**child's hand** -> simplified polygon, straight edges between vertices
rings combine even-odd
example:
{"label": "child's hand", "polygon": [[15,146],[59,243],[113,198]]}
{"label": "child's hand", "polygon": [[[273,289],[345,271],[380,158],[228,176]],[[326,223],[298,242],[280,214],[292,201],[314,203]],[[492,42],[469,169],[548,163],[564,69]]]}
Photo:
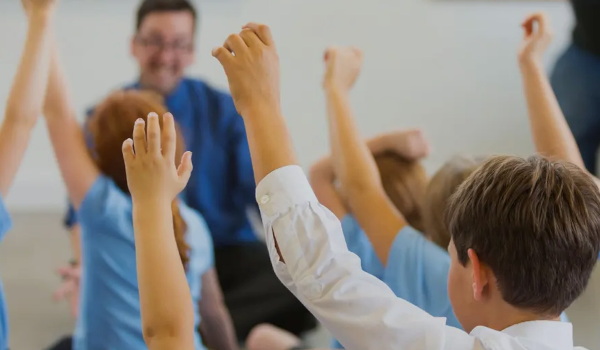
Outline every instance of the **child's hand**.
{"label": "child's hand", "polygon": [[47,15],[52,14],[55,8],[57,0],[21,0],[26,13],[29,16],[36,14]]}
{"label": "child's hand", "polygon": [[409,160],[418,160],[424,158],[430,154],[430,146],[422,131],[418,129],[410,129],[408,130],[403,130],[392,132],[383,136],[386,140],[386,142],[389,146],[389,149],[401,156]]}
{"label": "child's hand", "polygon": [[325,88],[335,88],[344,91],[350,90],[354,84],[360,72],[363,60],[363,55],[360,49],[353,47],[331,47],[326,50],[324,57],[326,68],[323,84]]}
{"label": "child's hand", "polygon": [[170,205],[171,201],[184,189],[190,177],[192,169],[191,152],[185,152],[178,168],[175,164],[176,140],[175,127],[173,117],[170,113],[164,114],[162,134],[157,113],[150,113],[147,118],[148,122],[146,133],[144,120],[140,118],[136,121],[133,132],[133,139],[127,139],[123,144],[122,149],[126,170],[128,187],[134,202],[139,201],[158,201]]}
{"label": "child's hand", "polygon": [[255,111],[259,112],[264,108],[280,109],[279,84],[280,79],[279,72],[279,60],[271,32],[268,26],[254,23],[246,24],[240,33],[230,35],[222,46],[214,49],[211,54],[221,63],[227,76],[232,96],[238,112],[244,117]]}
{"label": "child's hand", "polygon": [[552,40],[552,34],[550,30],[547,16],[543,13],[535,13],[526,18],[522,25],[524,29],[524,38],[519,51],[519,59],[521,62],[531,60],[539,60],[549,45]]}

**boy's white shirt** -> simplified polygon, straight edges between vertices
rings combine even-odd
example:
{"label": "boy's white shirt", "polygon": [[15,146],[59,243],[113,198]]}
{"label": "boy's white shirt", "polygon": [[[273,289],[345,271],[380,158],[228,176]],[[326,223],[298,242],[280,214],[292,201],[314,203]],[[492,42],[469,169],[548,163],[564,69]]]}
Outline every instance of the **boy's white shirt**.
{"label": "boy's white shirt", "polygon": [[[362,270],[359,258],[347,249],[339,220],[328,210],[319,204],[301,168],[297,166],[287,166],[274,171],[264,178],[257,187],[257,198],[266,235],[266,240],[274,270],[282,282],[319,320],[347,350],[380,350],[391,349],[414,350],[449,350],[476,349],[501,350],[573,350],[572,324],[554,321],[536,321],[514,325],[501,332],[484,327],[477,327],[469,335],[461,330],[445,325],[445,318],[436,318],[396,296],[383,282]],[[277,240],[277,244],[285,263],[281,262],[273,235]]]}

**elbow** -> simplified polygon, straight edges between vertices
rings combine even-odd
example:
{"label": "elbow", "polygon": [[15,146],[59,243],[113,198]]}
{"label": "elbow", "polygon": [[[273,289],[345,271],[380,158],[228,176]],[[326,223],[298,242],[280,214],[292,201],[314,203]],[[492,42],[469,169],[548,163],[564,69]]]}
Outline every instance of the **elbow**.
{"label": "elbow", "polygon": [[166,327],[163,325],[145,325],[142,331],[144,340],[149,349],[153,349],[153,344],[166,344],[170,343],[170,340],[176,339],[180,339],[184,337],[183,329],[180,327]]}
{"label": "elbow", "polygon": [[164,343],[174,339],[183,339],[191,336],[193,339],[194,329],[194,322],[193,317],[185,317],[177,316],[179,317],[160,319],[151,321],[147,320],[143,320],[142,334],[147,345],[154,343]]}

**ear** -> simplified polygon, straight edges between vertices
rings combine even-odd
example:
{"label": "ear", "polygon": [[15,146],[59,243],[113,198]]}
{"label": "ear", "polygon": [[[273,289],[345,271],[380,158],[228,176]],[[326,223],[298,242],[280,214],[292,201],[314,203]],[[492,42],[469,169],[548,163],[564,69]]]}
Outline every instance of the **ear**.
{"label": "ear", "polygon": [[480,260],[476,252],[472,249],[468,249],[467,253],[472,267],[472,282],[473,296],[476,301],[482,301],[485,297],[485,292],[490,282],[489,270]]}

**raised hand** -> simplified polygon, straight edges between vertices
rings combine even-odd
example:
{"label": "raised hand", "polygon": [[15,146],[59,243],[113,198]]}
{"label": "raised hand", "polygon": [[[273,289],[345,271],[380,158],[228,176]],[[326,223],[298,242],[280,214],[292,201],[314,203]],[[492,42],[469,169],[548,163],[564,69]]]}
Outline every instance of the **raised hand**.
{"label": "raised hand", "polygon": [[524,31],[524,37],[519,50],[519,58],[521,61],[533,59],[536,60],[540,59],[552,40],[552,35],[549,24],[549,21],[547,17],[544,13],[536,13],[528,16],[522,24]]}
{"label": "raised hand", "polygon": [[156,203],[166,203],[169,207],[171,202],[185,187],[190,177],[192,169],[191,152],[185,152],[182,158],[178,168],[175,163],[176,141],[175,125],[172,114],[166,113],[163,117],[163,127],[161,131],[157,113],[150,113],[147,118],[147,131],[145,127],[146,123],[141,118],[136,121],[133,133],[133,138],[125,141],[122,148],[126,170],[128,186],[134,202],[139,201],[148,201]]}
{"label": "raised hand", "polygon": [[23,6],[28,16],[35,14],[41,14],[45,15],[52,14],[56,6],[57,0],[21,0]]}
{"label": "raised hand", "polygon": [[407,130],[401,130],[382,135],[388,150],[392,151],[405,158],[411,160],[416,160],[421,159],[429,155],[430,150],[430,146],[422,131],[418,129],[411,129]]}
{"label": "raised hand", "polygon": [[279,69],[279,60],[270,28],[264,24],[250,23],[245,25],[240,33],[230,35],[222,46],[213,49],[212,54],[222,65],[227,76],[232,96],[238,112],[245,118],[251,111],[258,110],[264,107],[280,109],[280,99],[279,84],[280,80]]}
{"label": "raised hand", "polygon": [[324,59],[326,67],[323,84],[325,88],[335,88],[344,91],[350,90],[354,84],[360,72],[363,60],[363,55],[360,49],[353,47],[330,47],[325,52]]}

